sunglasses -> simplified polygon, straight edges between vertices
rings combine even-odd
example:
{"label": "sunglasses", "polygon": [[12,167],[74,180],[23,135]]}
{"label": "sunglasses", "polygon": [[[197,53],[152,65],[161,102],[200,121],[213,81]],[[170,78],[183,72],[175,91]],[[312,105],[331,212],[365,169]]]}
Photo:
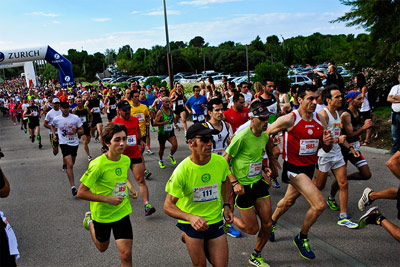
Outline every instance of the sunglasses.
{"label": "sunglasses", "polygon": [[205,143],[209,143],[210,141],[210,139],[211,141],[213,137],[211,136],[203,135],[205,136],[201,136],[193,137],[199,139],[201,142]]}

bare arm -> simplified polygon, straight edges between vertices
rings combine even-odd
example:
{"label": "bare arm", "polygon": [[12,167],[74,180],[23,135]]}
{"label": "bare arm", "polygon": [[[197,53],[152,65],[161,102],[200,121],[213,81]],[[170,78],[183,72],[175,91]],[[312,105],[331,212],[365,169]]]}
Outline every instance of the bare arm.
{"label": "bare arm", "polygon": [[285,115],[278,118],[273,124],[268,126],[267,130],[267,134],[269,135],[273,135],[285,130],[292,128],[294,124],[294,116],[291,112],[290,114]]}
{"label": "bare arm", "polygon": [[10,190],[10,186],[8,181],[0,166],[0,183],[2,183],[1,180],[4,182],[4,186],[1,188],[0,189],[0,198],[4,198],[8,197]]}
{"label": "bare arm", "polygon": [[[161,111],[159,110],[156,115],[154,122],[155,123],[152,125],[157,126],[165,125],[166,123],[162,121],[162,116],[163,116]],[[169,122],[167,121],[166,121],[167,123]]]}
{"label": "bare arm", "polygon": [[365,130],[369,128],[373,124],[370,122],[366,122],[369,120],[366,120],[364,124],[359,130],[355,131],[353,131],[353,127],[351,123],[351,118],[349,113],[347,112],[343,112],[343,113],[341,116],[341,121],[342,125],[345,130],[348,137],[351,138],[355,137],[359,135]]}

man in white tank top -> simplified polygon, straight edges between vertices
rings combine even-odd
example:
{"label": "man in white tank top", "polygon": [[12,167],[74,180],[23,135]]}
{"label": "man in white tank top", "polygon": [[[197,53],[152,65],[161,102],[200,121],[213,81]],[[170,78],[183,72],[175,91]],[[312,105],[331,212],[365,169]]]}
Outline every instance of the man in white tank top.
{"label": "man in white tank top", "polygon": [[[348,217],[347,212],[348,190],[348,185],[346,167],[339,144],[340,143],[347,147],[351,146],[346,140],[346,135],[341,135],[340,128],[340,117],[337,111],[342,106],[342,93],[336,85],[328,86],[323,92],[322,95],[323,103],[328,106],[318,113],[323,117],[327,123],[327,128],[331,133],[334,139],[334,143],[331,150],[327,153],[323,149],[319,149],[318,154],[318,167],[316,171],[316,178],[314,178],[314,182],[321,191],[325,186],[328,174],[331,169],[339,185],[340,191],[339,190],[340,212],[337,224],[341,226],[345,226],[349,228],[354,229],[358,227],[358,224],[351,222]],[[339,210],[335,200],[330,195],[326,200],[328,207],[332,210]],[[359,153],[354,148],[350,148],[355,155]]]}

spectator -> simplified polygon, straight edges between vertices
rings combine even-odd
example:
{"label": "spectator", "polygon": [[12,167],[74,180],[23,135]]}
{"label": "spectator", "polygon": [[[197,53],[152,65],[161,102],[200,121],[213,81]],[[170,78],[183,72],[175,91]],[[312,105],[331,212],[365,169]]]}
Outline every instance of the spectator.
{"label": "spectator", "polygon": [[[392,103],[392,114],[391,118],[392,124],[391,131],[392,129],[392,136],[394,143],[394,144],[390,152],[392,155],[397,152],[400,148],[400,84],[398,84],[392,87],[387,98],[387,101]],[[399,83],[400,83],[400,75],[399,73],[398,78]]]}

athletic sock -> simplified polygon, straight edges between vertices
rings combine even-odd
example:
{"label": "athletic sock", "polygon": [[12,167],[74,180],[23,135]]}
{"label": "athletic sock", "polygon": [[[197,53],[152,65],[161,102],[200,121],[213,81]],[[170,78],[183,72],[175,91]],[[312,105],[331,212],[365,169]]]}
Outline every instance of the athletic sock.
{"label": "athletic sock", "polygon": [[340,219],[346,219],[347,217],[347,213],[340,213],[339,218]]}
{"label": "athletic sock", "polygon": [[305,235],[300,232],[299,235],[299,239],[307,239],[308,235]]}
{"label": "athletic sock", "polygon": [[257,257],[260,257],[261,255],[261,251],[259,251],[255,249],[254,249],[252,254]]}
{"label": "athletic sock", "polygon": [[41,135],[38,135],[37,138],[38,142],[41,143]]}
{"label": "athletic sock", "polygon": [[329,200],[334,200],[334,196],[333,198],[330,194],[328,197]]}
{"label": "athletic sock", "polygon": [[145,207],[148,203],[149,205],[149,201],[145,201],[144,203]]}
{"label": "athletic sock", "polygon": [[173,157],[173,155],[169,154],[169,157]]}

